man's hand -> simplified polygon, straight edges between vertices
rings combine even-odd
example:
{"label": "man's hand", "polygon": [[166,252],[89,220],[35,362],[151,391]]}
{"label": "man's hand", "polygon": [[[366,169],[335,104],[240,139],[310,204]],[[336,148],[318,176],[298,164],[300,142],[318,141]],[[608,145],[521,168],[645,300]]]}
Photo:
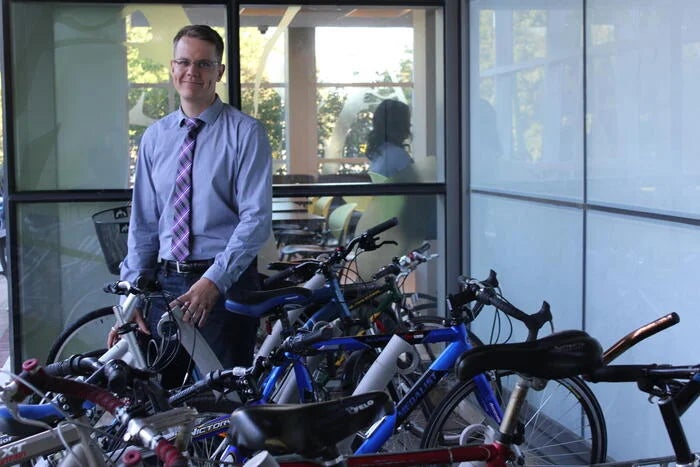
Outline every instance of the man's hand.
{"label": "man's hand", "polygon": [[183,321],[188,322],[201,328],[205,325],[209,314],[220,297],[220,293],[218,287],[210,280],[206,278],[202,278],[195,282],[187,292],[169,304],[172,307],[180,305],[183,311]]}
{"label": "man's hand", "polygon": [[[136,309],[134,315],[133,320],[138,326],[140,331],[146,334],[150,334],[148,327],[143,319],[140,309]],[[118,334],[118,330],[115,325],[110,330],[108,334],[107,341],[107,345],[109,349],[118,342],[120,338]]]}

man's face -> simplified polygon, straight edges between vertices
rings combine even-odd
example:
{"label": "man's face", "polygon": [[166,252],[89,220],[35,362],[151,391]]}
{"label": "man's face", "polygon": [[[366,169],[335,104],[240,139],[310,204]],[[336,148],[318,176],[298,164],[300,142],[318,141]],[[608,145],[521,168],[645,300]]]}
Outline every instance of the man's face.
{"label": "man's face", "polygon": [[[185,36],[180,39],[174,49],[174,58],[171,62],[171,72],[175,88],[182,100],[195,105],[208,105],[213,101],[215,93],[215,85],[222,77],[225,67],[218,63],[215,46],[208,42],[195,38]],[[206,67],[201,64],[214,66]]]}

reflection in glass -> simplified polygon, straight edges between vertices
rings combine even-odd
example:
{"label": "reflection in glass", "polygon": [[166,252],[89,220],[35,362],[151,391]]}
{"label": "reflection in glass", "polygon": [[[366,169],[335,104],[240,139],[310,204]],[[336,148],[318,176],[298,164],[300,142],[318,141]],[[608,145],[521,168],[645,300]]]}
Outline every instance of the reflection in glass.
{"label": "reflection in glass", "polygon": [[[409,104],[413,113],[410,153],[422,171],[420,180],[433,181],[437,180],[435,157],[444,157],[437,151],[443,144],[441,121],[437,114],[442,91],[430,78],[442,73],[441,50],[440,24],[442,19],[440,10],[431,8],[401,9],[387,7],[345,8],[334,6],[307,6],[269,7],[247,5],[241,8],[241,61],[244,108],[264,121],[269,131],[280,137],[274,141],[275,174],[317,176],[321,184],[326,176],[346,176],[335,180],[356,181],[351,176],[368,173],[370,163],[366,153],[367,135],[371,129],[372,115],[380,101],[394,99]],[[275,96],[263,94],[265,89],[285,89],[282,102],[278,105],[272,102]]]}
{"label": "reflection in glass", "polygon": [[124,203],[35,203],[18,205],[18,241],[17,262],[13,266],[18,282],[19,303],[21,312],[20,319],[22,359],[33,357],[43,359],[53,340],[66,325],[95,309],[116,304],[116,298],[101,291],[104,284],[118,278],[109,271],[107,261],[99,243],[92,215],[109,208],[120,206]]}
{"label": "reflection in glass", "polygon": [[671,9],[662,8],[660,2],[623,4],[596,0],[588,3],[589,11],[587,25],[587,140],[589,180],[588,197],[591,202],[676,215],[697,217],[700,212],[700,160],[697,156],[700,138],[696,123],[700,118],[700,93],[697,86],[700,73],[700,42],[695,33],[700,16],[700,4],[691,0],[675,1]]}
{"label": "reflection in glass", "polygon": [[[89,3],[11,2],[13,73],[13,113],[15,136],[17,190],[125,189],[131,187],[136,147],[147,125],[177,108],[178,101],[170,83],[169,75],[173,36],[180,27],[194,21],[210,23],[225,37],[225,7],[204,5],[188,7],[173,5]],[[217,91],[224,101],[228,99],[226,82],[217,84]]]}
{"label": "reflection in glass", "polygon": [[430,253],[439,255],[427,264],[420,266],[406,283],[406,292],[416,291],[433,295],[444,292],[444,284],[438,271],[442,268],[444,251],[442,240],[438,239],[436,213],[438,201],[435,196],[322,196],[318,197],[273,198],[273,235],[257,256],[260,273],[271,275],[275,273],[275,269],[268,269],[271,264],[278,262],[281,257],[285,259],[313,256],[320,251],[332,251],[339,242],[343,245],[366,230],[392,217],[399,218],[399,224],[380,235],[381,241],[395,241],[399,245],[387,244],[376,250],[360,254],[357,259],[357,267],[353,266],[346,279],[353,281],[368,281],[381,267],[390,263],[394,257],[403,255],[420,246],[426,241],[430,243]]}
{"label": "reflection in glass", "polygon": [[470,85],[470,154],[472,187],[490,189],[571,200],[581,200],[583,196],[583,100],[582,96],[583,64],[581,41],[583,18],[580,1],[565,0],[545,10],[536,2],[522,2],[512,9],[493,7],[492,2],[470,2],[470,16],[472,25]]}

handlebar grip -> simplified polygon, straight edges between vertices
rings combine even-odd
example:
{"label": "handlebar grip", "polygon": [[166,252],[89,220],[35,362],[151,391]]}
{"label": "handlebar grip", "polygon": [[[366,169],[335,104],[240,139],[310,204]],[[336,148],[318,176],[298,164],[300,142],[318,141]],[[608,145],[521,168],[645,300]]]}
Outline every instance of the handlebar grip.
{"label": "handlebar grip", "polygon": [[373,237],[397,225],[398,225],[398,220],[395,216],[367,230],[365,233],[366,236]]}
{"label": "handlebar grip", "polygon": [[422,254],[430,250],[431,246],[431,244],[430,243],[426,241],[421,246],[416,249],[412,250],[415,252]]}
{"label": "handlebar grip", "polygon": [[117,281],[113,282],[103,285],[103,291],[107,293],[121,295],[126,294],[130,290],[131,286],[130,282],[124,281]]}
{"label": "handlebar grip", "polygon": [[383,267],[376,273],[372,277],[373,280],[377,280],[382,278],[388,275],[394,274],[398,274],[401,272],[400,267],[394,264],[390,264],[392,265],[387,265]]}
{"label": "handlebar grip", "polygon": [[673,312],[655,320],[629,333],[605,351],[603,355],[603,360],[604,364],[608,364],[631,347],[641,341],[653,335],[678,323],[680,319],[677,313]]}
{"label": "handlebar grip", "polygon": [[48,375],[60,377],[71,376],[86,376],[90,375],[101,368],[102,365],[97,358],[76,354],[64,360],[46,365],[44,369]]}
{"label": "handlebar grip", "polygon": [[306,350],[308,350],[311,345],[321,341],[329,339],[333,337],[333,327],[330,325],[326,325],[307,333],[298,334],[288,339],[281,347],[286,351],[294,353],[302,353]]}
{"label": "handlebar grip", "polygon": [[263,288],[265,289],[274,288],[275,285],[284,280],[298,273],[299,273],[303,276],[303,280],[306,280],[318,269],[319,265],[317,261],[306,261],[302,263],[292,265],[273,275],[266,278],[263,282]]}
{"label": "handlebar grip", "polygon": [[168,403],[173,406],[178,406],[187,401],[195,395],[199,393],[203,388],[209,388],[212,374],[213,373],[209,373],[206,377],[188,386],[172,395],[168,399]]}
{"label": "handlebar grip", "polygon": [[139,276],[135,282],[135,287],[141,291],[156,292],[161,290],[160,285],[158,281],[152,278],[145,276]]}
{"label": "handlebar grip", "polygon": [[163,463],[165,467],[187,467],[188,463],[187,460],[173,444],[163,438],[159,440],[154,450],[157,456]]}

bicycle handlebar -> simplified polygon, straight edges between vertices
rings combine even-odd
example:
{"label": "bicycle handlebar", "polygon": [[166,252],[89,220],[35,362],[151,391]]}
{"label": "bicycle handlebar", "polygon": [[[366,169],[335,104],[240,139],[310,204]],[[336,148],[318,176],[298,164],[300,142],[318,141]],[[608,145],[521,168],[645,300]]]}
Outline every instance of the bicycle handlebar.
{"label": "bicycle handlebar", "polygon": [[501,297],[495,290],[498,286],[498,281],[495,271],[491,270],[488,277],[485,281],[477,281],[460,276],[459,280],[464,289],[460,293],[448,295],[447,301],[450,311],[459,309],[470,302],[477,301],[475,308],[481,305],[492,305],[509,316],[518,320],[524,323],[528,330],[528,341],[536,339],[539,330],[548,322],[552,322],[553,319],[549,303],[544,300],[539,311],[533,314],[528,314],[516,307],[506,300]]}
{"label": "bicycle handlebar", "polygon": [[398,220],[395,216],[367,230],[362,236],[373,237],[397,225],[398,225]]}
{"label": "bicycle handlebar", "polygon": [[392,260],[392,263],[384,266],[376,273],[372,276],[372,280],[377,280],[389,275],[397,275],[403,273],[407,274],[411,271],[416,269],[418,265],[424,263],[438,256],[434,255],[427,257],[423,254],[428,251],[431,246],[429,242],[424,242],[421,246],[411,251],[400,258],[396,257]]}
{"label": "bicycle handlebar", "polygon": [[24,381],[44,392],[53,392],[62,393],[68,396],[92,402],[98,405],[129,426],[129,432],[138,437],[144,446],[154,451],[160,460],[168,467],[187,467],[187,461],[175,446],[157,432],[147,423],[143,419],[132,417],[125,411],[126,404],[105,389],[89,384],[80,381],[50,376],[40,364],[37,359],[31,359],[24,362],[19,377],[2,388],[0,396],[5,403],[11,404],[19,402],[28,396],[32,391],[24,382]]}
{"label": "bicycle handlebar", "polygon": [[278,347],[278,352],[282,353],[287,352],[302,355],[306,355],[310,353],[316,353],[315,349],[312,349],[312,345],[322,341],[327,340],[333,337],[333,327],[330,323],[306,333],[300,333],[289,337]]}
{"label": "bicycle handlebar", "polygon": [[[284,280],[298,273],[305,277],[312,273],[329,268],[344,261],[349,253],[358,245],[366,251],[370,251],[381,247],[385,242],[377,244],[377,235],[399,224],[398,219],[394,217],[370,228],[358,236],[349,241],[344,247],[338,247],[327,259],[320,261],[315,259],[302,262],[291,266],[267,278],[263,282],[263,287],[267,289]],[[425,244],[420,247],[425,248]],[[431,245],[427,244],[428,249]]]}
{"label": "bicycle handlebar", "polygon": [[105,284],[103,287],[104,292],[117,295],[127,295],[132,294],[136,295],[149,292],[158,292],[162,291],[160,284],[156,280],[148,278],[144,276],[139,276],[133,284],[127,281],[117,281]]}
{"label": "bicycle handlebar", "polygon": [[603,355],[603,363],[607,364],[611,362],[624,352],[639,342],[653,335],[678,323],[680,319],[677,313],[673,312],[655,320],[629,333],[606,350]]}
{"label": "bicycle handlebar", "polygon": [[228,369],[220,369],[209,372],[205,377],[170,396],[168,402],[174,406],[180,405],[205,389],[213,389],[222,392],[231,390],[248,392],[252,395],[257,390],[256,375],[256,368],[252,367],[248,368],[244,367],[235,367]]}
{"label": "bicycle handlebar", "polygon": [[401,268],[396,264],[391,264],[384,266],[376,273],[372,276],[372,280],[376,280],[380,279],[389,275],[396,275],[401,272]]}

